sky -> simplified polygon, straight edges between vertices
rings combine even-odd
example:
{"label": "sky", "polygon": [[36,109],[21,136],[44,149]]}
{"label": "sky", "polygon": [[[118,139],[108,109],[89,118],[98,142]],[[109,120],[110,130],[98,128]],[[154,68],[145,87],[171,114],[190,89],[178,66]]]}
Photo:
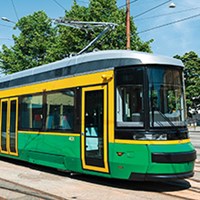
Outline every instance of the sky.
{"label": "sky", "polygon": [[[131,15],[134,19],[139,36],[144,42],[154,38],[154,41],[151,45],[153,53],[169,56],[179,55],[183,55],[187,52],[192,51],[196,52],[200,57],[200,41],[199,37],[200,27],[200,0],[175,0],[171,1],[161,0],[130,0],[131,4],[130,7]],[[42,10],[51,18],[56,18],[63,17],[66,10],[70,10],[74,0],[0,0],[0,17],[6,17],[12,21],[13,23],[0,20],[0,51],[3,44],[9,46],[9,47],[13,45],[12,34],[16,35],[20,32],[13,29],[14,23],[24,16],[30,15],[37,11]],[[118,7],[125,9],[126,0],[117,0]],[[77,3],[87,7],[89,0],[77,0]],[[168,8],[171,2],[175,3],[176,7],[174,8]]]}

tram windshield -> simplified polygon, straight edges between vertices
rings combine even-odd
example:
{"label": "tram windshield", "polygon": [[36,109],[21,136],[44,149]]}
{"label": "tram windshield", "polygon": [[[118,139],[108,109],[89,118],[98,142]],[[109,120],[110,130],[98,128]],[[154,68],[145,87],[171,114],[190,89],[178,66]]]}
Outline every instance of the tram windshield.
{"label": "tram windshield", "polygon": [[185,126],[185,109],[182,76],[182,70],[178,68],[174,68],[165,66],[147,66],[145,67],[135,67],[117,70],[116,77],[116,117],[117,121],[116,123],[117,127],[134,127],[141,128],[147,127],[151,128],[162,127],[170,127]]}
{"label": "tram windshield", "polygon": [[149,83],[149,109],[150,127],[175,126],[181,126],[185,125],[185,114],[184,97],[183,93],[182,74],[180,70],[172,68],[158,68],[149,68],[147,72]]}

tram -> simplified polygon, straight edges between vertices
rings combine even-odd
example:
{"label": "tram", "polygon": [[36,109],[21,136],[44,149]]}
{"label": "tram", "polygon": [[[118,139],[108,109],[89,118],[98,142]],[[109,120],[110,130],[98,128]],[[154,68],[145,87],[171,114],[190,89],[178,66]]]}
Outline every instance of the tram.
{"label": "tram", "polygon": [[196,157],[196,152],[190,141],[185,120],[186,114],[184,92],[183,65],[181,61],[176,59],[145,53],[127,50],[108,50],[104,51],[92,52],[68,58],[52,63],[8,75],[0,78],[0,156],[16,159],[63,170],[111,178],[147,181],[156,181],[182,179],[193,176],[194,164]]}

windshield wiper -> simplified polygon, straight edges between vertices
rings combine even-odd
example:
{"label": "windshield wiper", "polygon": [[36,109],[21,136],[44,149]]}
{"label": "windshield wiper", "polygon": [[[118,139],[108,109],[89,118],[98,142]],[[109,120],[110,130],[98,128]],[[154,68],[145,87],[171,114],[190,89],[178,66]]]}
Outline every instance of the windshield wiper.
{"label": "windshield wiper", "polygon": [[175,127],[174,123],[172,123],[172,122],[166,115],[161,112],[162,111],[157,110],[159,113],[163,118],[164,119],[173,127]]}

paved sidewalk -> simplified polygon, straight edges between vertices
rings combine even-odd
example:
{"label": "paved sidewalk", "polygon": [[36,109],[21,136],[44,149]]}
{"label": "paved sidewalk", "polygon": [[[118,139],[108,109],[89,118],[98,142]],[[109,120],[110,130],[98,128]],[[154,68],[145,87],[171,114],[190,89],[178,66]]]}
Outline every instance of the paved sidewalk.
{"label": "paved sidewalk", "polygon": [[194,131],[196,132],[200,132],[200,126],[190,126],[188,127],[189,131],[193,132]]}
{"label": "paved sidewalk", "polygon": [[[194,179],[200,181],[200,148],[195,148],[197,155],[197,157],[195,163],[195,170]],[[199,132],[200,135],[200,127],[195,128],[197,129],[190,128],[189,131],[189,132],[193,133],[192,132],[196,134]],[[191,142],[193,143],[196,142],[194,138],[191,138]]]}

